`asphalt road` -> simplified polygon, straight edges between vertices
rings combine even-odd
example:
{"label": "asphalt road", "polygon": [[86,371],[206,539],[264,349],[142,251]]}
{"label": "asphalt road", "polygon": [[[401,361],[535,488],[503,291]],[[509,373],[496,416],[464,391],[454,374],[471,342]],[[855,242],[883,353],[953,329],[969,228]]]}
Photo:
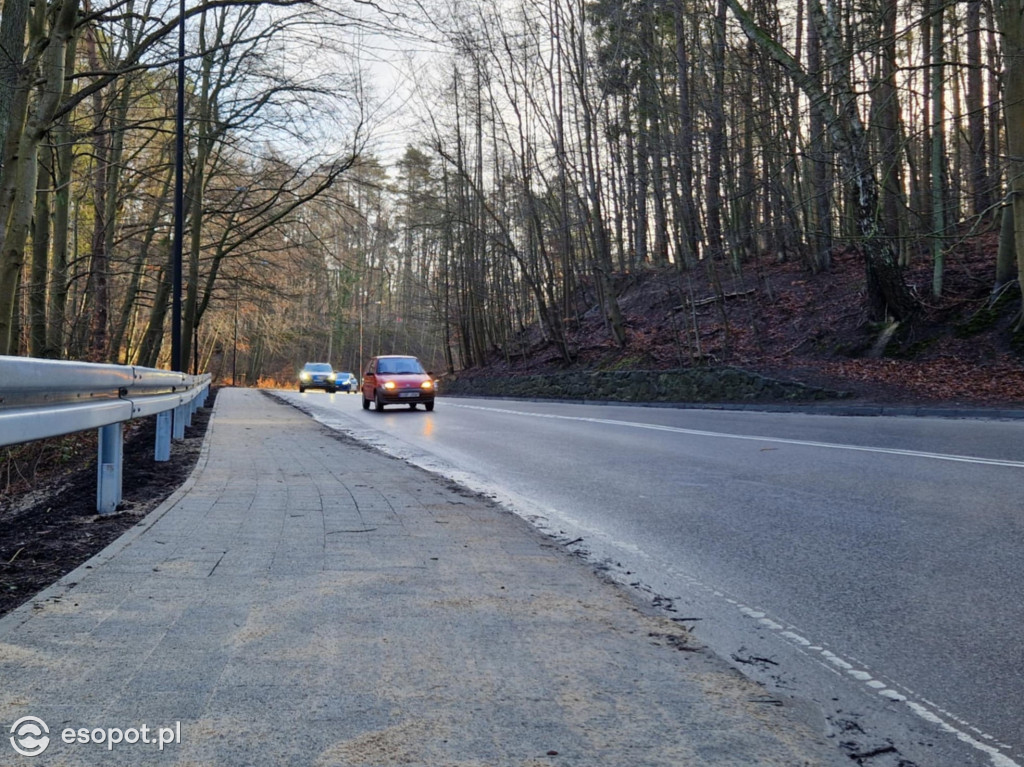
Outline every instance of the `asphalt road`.
{"label": "asphalt road", "polygon": [[329,425],[490,494],[604,564],[611,576],[649,590],[717,652],[771,687],[816,703],[834,732],[877,744],[880,754],[863,764],[896,754],[921,766],[1024,765],[1024,601],[1019,590],[1024,580],[1024,441],[1020,422],[772,414],[443,398],[433,414],[401,408],[364,412],[357,396],[289,392],[283,395]]}

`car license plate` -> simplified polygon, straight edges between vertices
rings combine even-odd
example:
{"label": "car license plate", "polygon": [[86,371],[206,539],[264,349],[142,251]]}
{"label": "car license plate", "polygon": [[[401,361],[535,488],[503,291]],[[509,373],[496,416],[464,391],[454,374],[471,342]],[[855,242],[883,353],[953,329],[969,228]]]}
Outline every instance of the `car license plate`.
{"label": "car license plate", "polygon": [[407,392],[402,392],[398,395],[401,397],[418,397],[420,392],[412,391]]}

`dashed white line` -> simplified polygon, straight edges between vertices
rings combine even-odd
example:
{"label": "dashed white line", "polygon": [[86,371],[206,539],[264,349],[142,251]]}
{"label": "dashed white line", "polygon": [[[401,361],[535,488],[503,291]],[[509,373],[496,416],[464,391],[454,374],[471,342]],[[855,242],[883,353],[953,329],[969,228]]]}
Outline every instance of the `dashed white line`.
{"label": "dashed white line", "polygon": [[[1022,767],[1004,752],[1010,747],[973,725],[933,704],[916,701],[910,695],[892,688],[890,684],[877,679],[870,673],[827,649],[814,645],[801,634],[770,619],[765,611],[748,607],[737,601],[726,597],[725,601],[732,603],[743,615],[776,632],[780,636],[806,653],[816,654],[825,665],[844,672],[880,696],[896,703],[904,704],[917,716],[954,736],[960,741],[985,754],[990,758],[993,767]],[[691,577],[690,581],[696,585],[701,585],[699,581]],[[963,730],[976,732],[977,738]],[[962,729],[951,724],[949,720],[957,723]]]}

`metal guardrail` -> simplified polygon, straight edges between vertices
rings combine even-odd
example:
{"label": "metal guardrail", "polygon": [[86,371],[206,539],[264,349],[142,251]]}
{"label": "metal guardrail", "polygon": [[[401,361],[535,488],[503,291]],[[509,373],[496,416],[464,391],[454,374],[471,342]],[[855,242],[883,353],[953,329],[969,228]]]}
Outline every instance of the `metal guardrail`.
{"label": "metal guardrail", "polygon": [[157,432],[154,458],[158,461],[169,460],[171,439],[183,439],[185,426],[209,393],[210,374],[195,376],[150,368],[5,356],[0,356],[0,447],[83,431],[95,428],[99,430],[97,508],[100,513],[113,512],[121,500],[123,441],[122,424],[135,418],[157,415]]}

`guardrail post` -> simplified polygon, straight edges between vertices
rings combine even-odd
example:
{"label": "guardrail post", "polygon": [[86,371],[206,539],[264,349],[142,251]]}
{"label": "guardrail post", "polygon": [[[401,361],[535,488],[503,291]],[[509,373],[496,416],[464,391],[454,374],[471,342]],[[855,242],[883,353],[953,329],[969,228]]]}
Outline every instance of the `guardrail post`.
{"label": "guardrail post", "polygon": [[158,462],[170,461],[172,424],[172,411],[168,410],[156,414],[156,428],[155,451],[154,460]]}
{"label": "guardrail post", "polygon": [[173,409],[173,439],[177,441],[183,440],[185,436],[185,406],[179,405]]}
{"label": "guardrail post", "polygon": [[121,422],[99,428],[98,465],[97,496],[97,511],[101,514],[113,513],[122,500],[123,435]]}

